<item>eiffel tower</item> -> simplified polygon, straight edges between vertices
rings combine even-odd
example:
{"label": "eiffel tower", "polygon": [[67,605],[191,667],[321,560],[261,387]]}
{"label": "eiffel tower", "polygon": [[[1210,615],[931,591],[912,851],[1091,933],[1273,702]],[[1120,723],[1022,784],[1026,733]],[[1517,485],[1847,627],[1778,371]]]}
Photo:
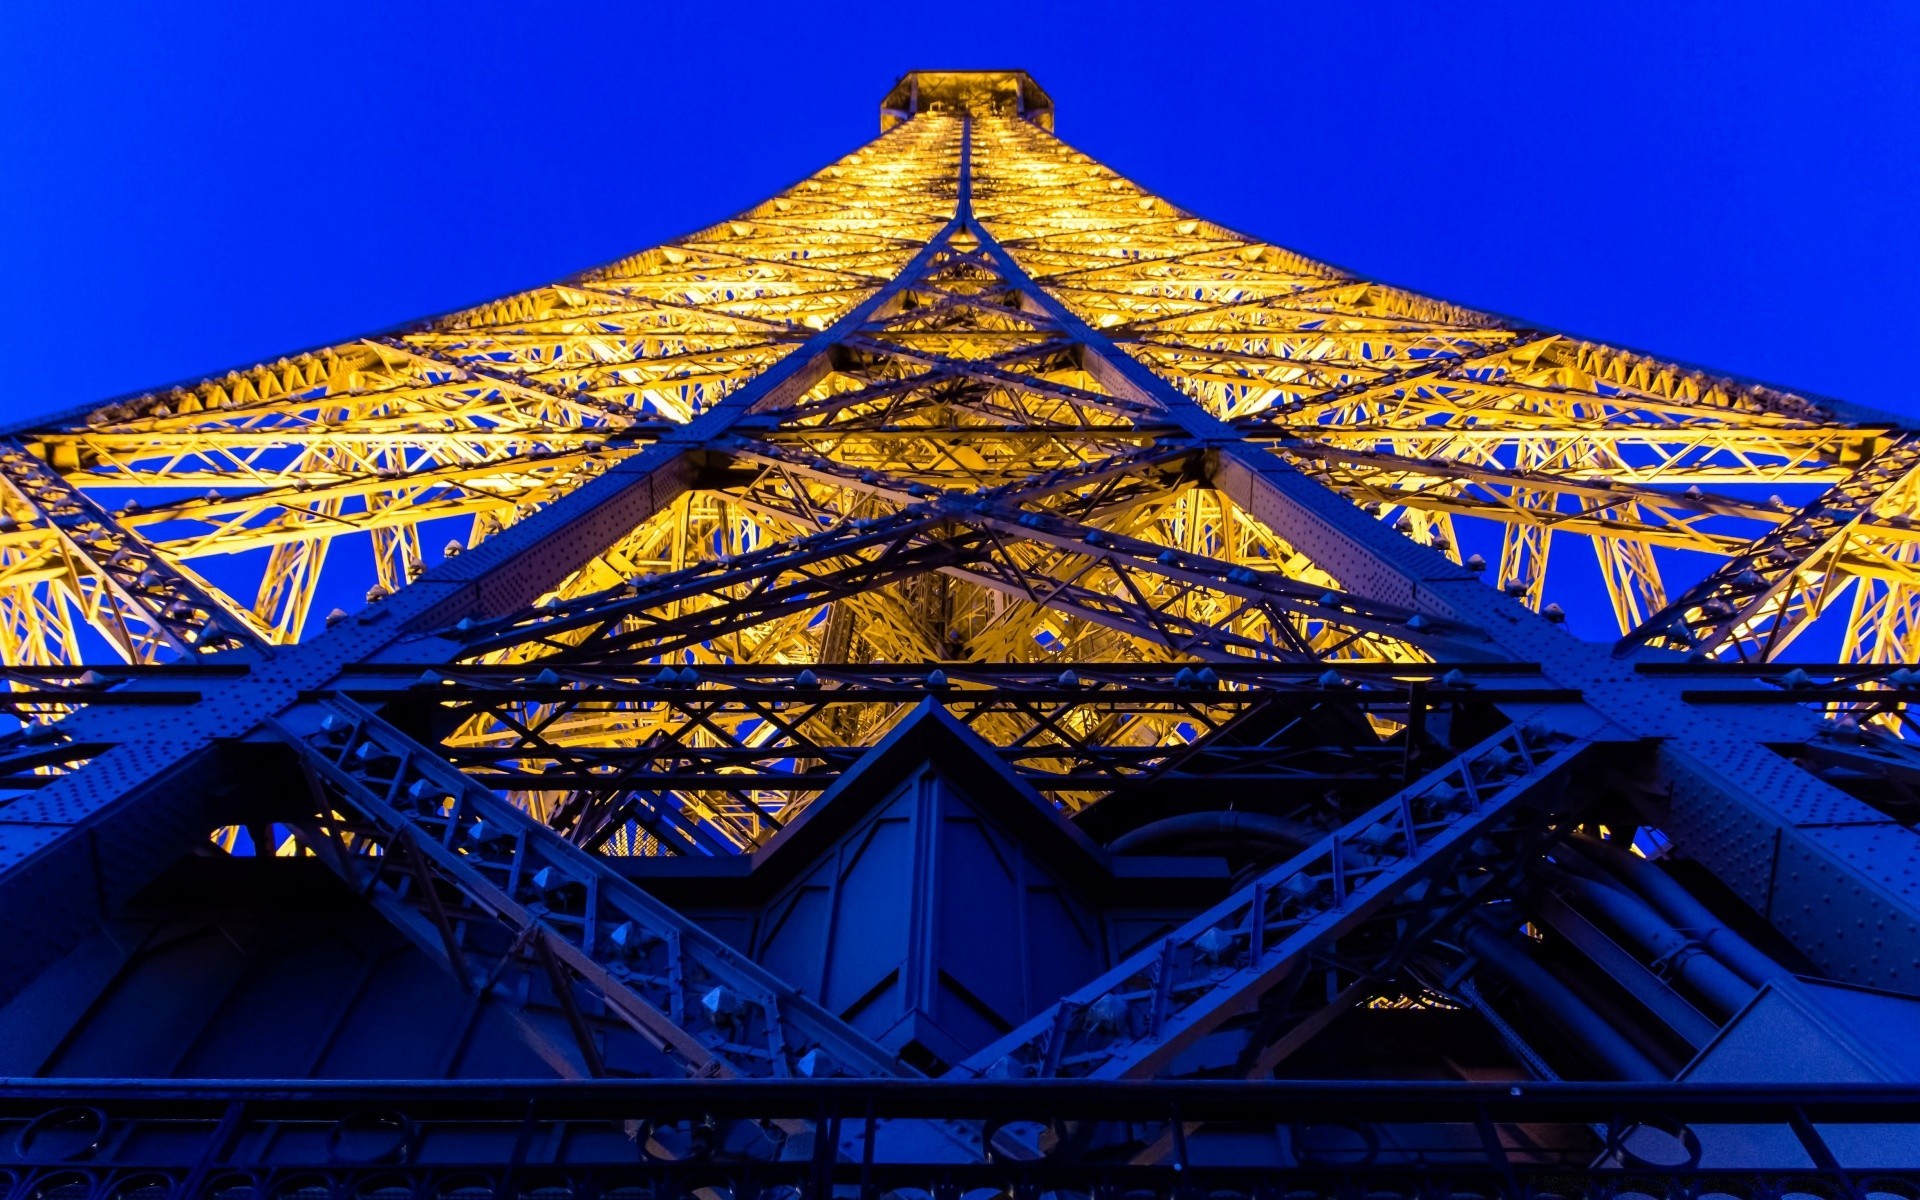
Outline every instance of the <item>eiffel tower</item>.
{"label": "eiffel tower", "polygon": [[1023,71],[907,74],[882,101],[880,137],[734,218],[567,280],[385,333],[31,422],[0,438],[0,642],[14,723],[0,743],[0,1196],[246,1199],[1067,1195],[1912,1195],[1920,1147],[1920,758],[1904,735],[1920,671],[1920,443],[1905,420],[1527,326],[1362,278],[1187,213],[1056,138],[1051,98]]}

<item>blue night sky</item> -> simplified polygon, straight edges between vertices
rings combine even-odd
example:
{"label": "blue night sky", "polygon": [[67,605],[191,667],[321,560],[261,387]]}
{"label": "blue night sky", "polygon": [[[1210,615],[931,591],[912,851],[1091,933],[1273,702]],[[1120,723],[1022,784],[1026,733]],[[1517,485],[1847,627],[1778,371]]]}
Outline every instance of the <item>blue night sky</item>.
{"label": "blue night sky", "polygon": [[0,337],[11,370],[0,419],[14,419],[347,337],[534,284],[660,241],[741,208],[873,135],[878,98],[911,67],[1024,66],[1054,94],[1066,139],[1190,209],[1373,276],[1541,324],[1895,411],[1920,413],[1907,372],[1883,365],[1912,355],[1920,300],[1920,5],[1671,5],[763,5],[350,4],[5,5],[0,13]]}

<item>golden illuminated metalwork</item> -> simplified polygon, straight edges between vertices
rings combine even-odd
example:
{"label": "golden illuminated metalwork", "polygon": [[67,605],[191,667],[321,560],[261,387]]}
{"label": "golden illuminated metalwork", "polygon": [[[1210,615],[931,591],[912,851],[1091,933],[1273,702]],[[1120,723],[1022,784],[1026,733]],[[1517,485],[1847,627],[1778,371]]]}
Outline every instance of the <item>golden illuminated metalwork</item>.
{"label": "golden illuminated metalwork", "polygon": [[[1275,453],[1410,535],[1463,559],[1463,544],[1483,544],[1503,586],[1536,608],[1555,602],[1548,550],[1574,539],[1590,546],[1622,636],[1715,655],[1772,658],[1851,588],[1857,601],[1845,634],[1844,658],[1914,659],[1920,644],[1886,645],[1919,580],[1903,562],[1911,537],[1895,518],[1914,503],[1884,464],[1905,459],[1891,419],[1727,379],[1562,335],[1530,330],[1449,304],[1354,277],[1185,213],[1024,121],[979,120],[972,145],[981,219],[1039,284],[1220,418],[1272,432]],[[1743,582],[1744,565],[1694,585],[1708,564],[1749,560],[1771,549],[1767,537],[1800,521],[1832,533],[1777,564],[1777,586]],[[1663,566],[1683,584],[1670,606]],[[1859,512],[1861,492],[1873,497],[1874,511]],[[1569,570],[1566,596],[1585,582]]]}
{"label": "golden illuminated metalwork", "polygon": [[[396,335],[365,339],[116,403],[22,437],[22,448],[104,507],[127,537],[150,545],[173,566],[214,561],[226,569],[207,591],[231,620],[274,642],[296,641],[310,626],[312,600],[334,574],[348,577],[342,595],[391,593],[440,556],[440,540],[471,546],[598,472],[666,423],[686,422],[833,321],[899,270],[952,209],[937,187],[958,169],[958,129],[916,125],[850,156],[734,219],[570,280],[443,317]],[[1,582],[9,663],[73,661],[79,623],[112,632],[132,600],[99,597],[98,566],[67,553],[26,494],[9,494]]]}
{"label": "golden illuminated metalwork", "polygon": [[[409,328],[112,404],[16,434],[0,476],[0,653],[10,665],[45,666],[91,660],[90,632],[131,662],[153,662],[297,641],[364,602],[377,602],[690,424],[824,330],[833,342],[796,389],[696,446],[700,476],[558,582],[544,603],[470,657],[494,665],[601,656],[611,635],[621,661],[707,664],[1169,662],[1269,657],[1408,663],[1475,656],[1472,637],[1350,595],[1341,565],[1313,560],[1213,483],[1206,434],[1124,380],[1064,320],[1155,372],[1241,440],[1327,486],[1326,504],[1350,504],[1558,619],[1580,591],[1608,596],[1624,654],[1659,646],[1711,657],[1772,658],[1838,608],[1845,661],[1895,663],[1920,653],[1910,444],[1888,420],[1511,323],[1350,275],[1189,214],[1056,139],[1047,97],[1018,72],[908,75],[883,104],[883,136],[740,216],[594,271]],[[779,737],[760,716],[725,714],[705,734],[663,710],[574,713],[542,724],[541,747]],[[747,555],[766,563],[554,636],[534,636],[559,604],[599,605],[610,589]],[[761,811],[789,811],[810,792],[686,793],[740,845],[757,840]],[[1075,715],[1080,733],[1151,748],[1191,737],[1183,714]],[[838,712],[813,743],[868,745],[907,710],[899,703]],[[484,712],[451,741],[474,751],[518,745],[513,723]],[[979,727],[999,743],[1059,739],[1027,717],[990,716]],[[976,513],[911,514],[972,492],[994,498]],[[532,810],[563,809],[572,793],[521,791]],[[864,541],[848,531],[886,521],[900,528]],[[1074,805],[1102,794],[1098,787],[1057,792]]]}
{"label": "golden illuminated metalwork", "polygon": [[[1538,918],[1663,1025],[1604,1062],[1614,1076],[1653,1078],[1704,1047],[1779,964],[1708,992],[1670,972],[1688,915],[1612,942],[1566,841],[1575,826],[1670,842],[1833,979],[1902,990],[1920,986],[1914,746],[1900,739],[1920,657],[1920,437],[1882,413],[1718,377],[1367,281],[1187,213],[1057,139],[1050,99],[1022,72],[914,72],[885,97],[879,138],[740,216],[584,275],[405,329],[34,424],[0,440],[0,651],[19,728],[0,734],[0,918],[0,977],[34,979],[171,864],[219,849],[315,858],[485,1003],[507,1008],[556,1074],[1041,1076],[1265,1075],[1351,1006],[1480,1014],[1519,1039],[1474,981],[1514,929]],[[1043,955],[1061,927],[1028,922],[1048,854],[1106,899],[1084,906],[1090,975],[1021,991],[959,1037],[915,1042],[866,1003],[944,950],[832,1004],[660,898],[693,878],[718,896],[780,854],[809,855],[902,794],[932,829],[948,773],[984,831],[953,878],[1005,882],[1009,919],[972,938],[997,975],[1000,932]],[[1184,874],[1153,875],[1162,836],[1197,858],[1253,827],[1267,840]],[[985,1154],[976,1132],[920,1123],[943,1157]],[[934,852],[903,848],[875,877],[928,879]],[[857,939],[885,922],[855,910],[833,936]],[[777,926],[798,883],[749,916]],[[1791,668],[1775,659],[1811,648],[1835,662]]]}
{"label": "golden illuminated metalwork", "polygon": [[[293,642],[312,629],[317,594],[337,605],[398,590],[447,550],[471,547],[721,399],[893,277],[951,219],[963,168],[979,221],[1041,289],[1215,414],[1401,532],[1462,562],[1478,552],[1494,581],[1538,609],[1600,582],[1623,638],[1713,655],[1773,658],[1835,606],[1847,612],[1839,657],[1880,663],[1916,657],[1912,505],[1893,422],[1561,335],[1535,331],[1344,273],[1190,215],[1050,136],[1051,107],[1024,76],[925,72],[895,89],[882,138],[737,218],[578,277],[419,325],[108,406],[18,435],[15,453],[42,463],[114,528],[114,544],[95,555],[62,538],[28,483],[9,488],[0,551],[0,653],[17,665],[78,661],[89,626],[137,661],[233,643],[168,633],[171,593],[143,598],[115,585],[104,559],[149,553],[185,579],[206,615],[267,642]],[[926,487],[979,486],[1152,443],[1168,425],[1150,406],[1116,397],[1020,305],[962,232],[891,317],[845,337],[834,368],[767,439]],[[1036,622],[1062,644],[1107,655],[1180,653],[1124,630],[1116,634],[951,569],[939,601],[907,598],[908,584],[853,600],[866,649],[881,660],[1021,658],[1038,651],[1025,632]],[[577,581],[671,567],[787,537],[847,493],[840,482],[788,482],[787,498],[706,489],[656,517]],[[1178,478],[1100,516],[1100,527],[1311,582],[1335,583],[1224,498]],[[792,617],[703,652],[740,661],[809,661],[833,623]],[[1569,542],[1585,543],[1589,565],[1567,561]],[[963,116],[970,111],[970,159],[962,164]]]}

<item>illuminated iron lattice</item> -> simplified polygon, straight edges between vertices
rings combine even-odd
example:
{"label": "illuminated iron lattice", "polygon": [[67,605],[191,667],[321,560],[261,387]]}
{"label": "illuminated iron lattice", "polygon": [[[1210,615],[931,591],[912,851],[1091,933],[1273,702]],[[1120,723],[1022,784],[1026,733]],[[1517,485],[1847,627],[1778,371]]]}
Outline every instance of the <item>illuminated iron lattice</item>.
{"label": "illuminated iron lattice", "polygon": [[[1920,443],[1901,420],[1502,320],[1355,276],[1185,212],[1054,137],[1051,100],[1021,72],[916,72],[888,94],[879,138],[733,219],[579,276],[410,327],[14,428],[0,440],[0,644],[18,728],[0,740],[0,1026],[16,1029],[3,1105],[0,1189],[94,1188],[148,1169],[161,1187],[263,1197],[283,1186],[453,1187],[419,1139],[448,1128],[475,1166],[539,1163],[568,1195],[609,1188],[640,1145],[657,1194],[713,1186],[690,1167],[749,1171],[728,1188],[1051,1187],[1090,1169],[1149,1188],[1279,1168],[1330,1193],[1447,1169],[1475,1188],[1696,1187],[1770,1195],[1803,1175],[1857,1188],[1899,1148],[1832,1149],[1810,1121],[1891,1121],[1920,1066],[1881,1063],[1856,1078],[1730,1064],[1741,1038],[1781,1038],[1791,1009],[1864,1060],[1889,1027],[1920,1031],[1920,764],[1903,735],[1920,630]],[[73,1078],[249,1079],[270,1071],[215,1069],[232,995],[177,1038],[132,1016],[175,950],[145,919],[187,864],[215,879],[313,870],[464,1005],[462,1050],[403,1079],[475,1077],[478,1045],[519,1046],[501,1078],[698,1077],[710,1091],[543,1092],[551,1120],[625,1133],[530,1150],[513,1123],[410,1094],[348,1033],[279,1078],[388,1080],[274,1117],[285,1091],[194,1085],[172,1111],[214,1113],[189,1149],[129,1150],[140,1121]],[[1382,1077],[1355,1065],[1378,1027],[1472,1029],[1480,1065],[1400,1046],[1402,1077],[1436,1080],[1370,1117],[1366,1090],[1259,1089],[1238,1079]],[[275,1120],[322,1140],[247,1158],[236,1129]],[[966,1090],[1035,1100],[1034,1123],[998,1127]],[[1213,1090],[1112,1092],[1035,1081],[1173,1079]],[[1673,1079],[1765,1086],[1706,1100],[1662,1089]],[[171,1056],[85,1059],[117,1032]],[[1314,1148],[1320,1103],[1354,1145]],[[919,849],[875,850],[886,823],[913,830]],[[364,986],[331,1020],[343,1030],[370,1012]],[[1269,1136],[1255,1149],[1223,1132],[1246,1115]],[[1806,1083],[1859,1084],[1831,1112]],[[172,920],[223,928],[211,900]],[[285,971],[243,947],[247,981]],[[1558,1077],[1642,1084],[1602,1096]],[[1671,1142],[1677,1167],[1632,1138]],[[403,1005],[381,1021],[440,1021]]]}

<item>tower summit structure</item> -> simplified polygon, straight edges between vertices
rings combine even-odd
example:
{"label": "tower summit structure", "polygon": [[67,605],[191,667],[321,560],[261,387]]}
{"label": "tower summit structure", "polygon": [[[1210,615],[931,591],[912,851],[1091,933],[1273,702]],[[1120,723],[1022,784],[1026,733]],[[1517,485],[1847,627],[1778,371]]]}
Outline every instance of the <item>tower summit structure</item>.
{"label": "tower summit structure", "polygon": [[1179,209],[1055,137],[1053,100],[1023,71],[921,71],[886,94],[879,138],[734,218],[573,278],[409,327],[13,428],[0,443],[0,644],[18,728],[0,740],[0,1195],[152,1197],[803,1195],[1271,1185],[1356,1195],[1447,1180],[1459,1192],[1869,1190],[1920,1164],[1920,839],[1905,707],[1916,695],[1920,445],[1904,420],[1538,329],[1358,277]]}

